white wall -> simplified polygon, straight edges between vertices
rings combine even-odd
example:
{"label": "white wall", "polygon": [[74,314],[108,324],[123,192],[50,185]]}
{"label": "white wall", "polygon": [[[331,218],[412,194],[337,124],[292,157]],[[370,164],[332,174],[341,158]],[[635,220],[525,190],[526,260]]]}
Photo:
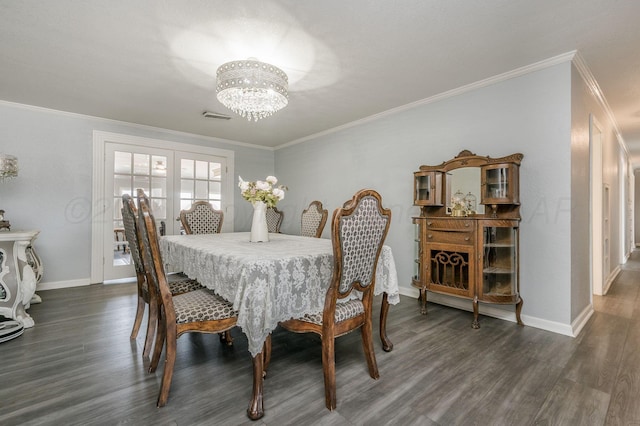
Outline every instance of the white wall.
{"label": "white wall", "polygon": [[[621,148],[615,135],[613,124],[601,104],[597,100],[585,79],[590,77],[581,74],[578,68],[572,65],[572,110],[571,115],[572,139],[571,177],[572,209],[571,276],[571,319],[576,319],[585,309],[589,309],[591,303],[590,268],[590,235],[587,231],[590,226],[590,177],[589,128],[591,115],[602,127],[603,184],[608,184],[610,189],[610,267],[606,274],[611,275],[618,269],[624,255],[621,251],[624,237],[624,221],[620,221],[620,210],[625,189],[620,187],[620,174],[624,172],[619,167],[621,156],[626,156]],[[601,258],[593,261],[603,262]]]}
{"label": "white wall", "polygon": [[[299,214],[311,200],[318,199],[331,211],[348,199],[359,189],[369,187],[381,193],[385,206],[392,209],[393,215],[390,231],[386,243],[392,247],[403,292],[416,294],[410,283],[414,256],[412,216],[418,215],[418,209],[412,205],[413,173],[423,164],[438,164],[455,156],[465,148],[476,154],[497,157],[519,152],[524,154],[521,170],[521,292],[524,300],[523,315],[525,322],[546,324],[546,328],[567,330],[570,321],[571,245],[570,139],[571,63],[567,62],[432,103],[428,103],[276,151],[275,166],[277,177],[291,189],[280,206],[286,213],[282,232],[299,232]],[[329,237],[329,223],[322,236]]]}
{"label": "white wall", "polygon": [[[19,163],[19,178],[0,184],[0,208],[6,210],[5,218],[11,221],[12,229],[40,229],[41,233],[36,242],[36,251],[42,259],[45,269],[42,284],[58,283],[62,285],[66,282],[88,283],[90,274],[91,239],[92,141],[94,130],[99,130],[190,144],[209,146],[235,151],[235,173],[247,178],[262,178],[274,173],[274,155],[272,150],[261,149],[226,143],[215,139],[73,114],[59,112],[9,103],[0,102],[0,151],[17,156]],[[235,215],[235,230],[249,230],[252,207],[240,196],[239,191],[234,191]]]}

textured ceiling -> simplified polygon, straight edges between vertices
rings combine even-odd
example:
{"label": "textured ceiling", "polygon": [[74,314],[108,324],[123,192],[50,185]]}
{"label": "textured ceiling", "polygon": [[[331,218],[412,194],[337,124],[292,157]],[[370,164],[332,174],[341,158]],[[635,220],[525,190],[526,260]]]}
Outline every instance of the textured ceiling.
{"label": "textured ceiling", "polygon": [[[484,0],[405,0],[401,1],[339,0],[309,1],[135,0],[0,0],[0,96],[2,100],[177,130],[270,147],[278,146],[577,49],[593,74],[613,112],[623,138],[631,153],[640,156],[640,0]],[[290,77],[290,105],[272,117],[254,123],[227,111],[215,98],[215,71],[222,62],[252,57],[281,67]],[[232,120],[210,120],[200,115],[206,110],[233,115]]]}

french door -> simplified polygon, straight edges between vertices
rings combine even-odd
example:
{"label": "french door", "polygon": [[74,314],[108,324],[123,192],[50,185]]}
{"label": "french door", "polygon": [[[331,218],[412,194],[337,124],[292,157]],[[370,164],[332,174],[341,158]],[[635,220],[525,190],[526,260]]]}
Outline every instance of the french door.
{"label": "french door", "polygon": [[143,189],[148,196],[158,229],[163,236],[182,232],[178,219],[180,209],[189,208],[194,201],[202,200],[209,201],[215,208],[224,211],[223,231],[233,231],[232,180],[232,152],[182,144],[166,144],[168,142],[128,137],[121,135],[106,134],[106,138],[97,146],[94,134],[94,149],[103,152],[103,166],[101,176],[102,187],[96,191],[103,194],[101,198],[94,194],[99,208],[93,223],[94,240],[92,256],[92,282],[101,282],[131,277],[135,275],[122,220],[122,195],[129,194],[135,199],[138,187]]}

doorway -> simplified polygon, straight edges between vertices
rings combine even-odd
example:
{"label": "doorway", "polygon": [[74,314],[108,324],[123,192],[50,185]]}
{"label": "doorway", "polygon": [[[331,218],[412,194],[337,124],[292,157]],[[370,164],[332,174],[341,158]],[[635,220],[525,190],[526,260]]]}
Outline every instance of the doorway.
{"label": "doorway", "polygon": [[592,114],[590,117],[590,162],[591,230],[591,293],[597,295],[603,295],[605,271],[604,265],[605,261],[604,223],[603,182],[603,161],[602,128]]}
{"label": "doorway", "polygon": [[123,193],[135,197],[138,188],[142,188],[149,197],[160,234],[172,235],[180,232],[180,224],[176,220],[181,208],[197,200],[206,200],[225,213],[223,231],[233,231],[233,152],[219,149],[96,131],[94,135],[94,181],[93,196],[95,212],[92,223],[92,261],[91,282],[96,283],[132,277],[135,275],[124,232],[121,211]]}

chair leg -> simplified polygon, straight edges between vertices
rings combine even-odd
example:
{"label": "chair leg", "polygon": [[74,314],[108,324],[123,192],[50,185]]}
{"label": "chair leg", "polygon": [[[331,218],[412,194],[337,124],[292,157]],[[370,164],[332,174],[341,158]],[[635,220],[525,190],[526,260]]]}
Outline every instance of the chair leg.
{"label": "chair leg", "polygon": [[233,338],[231,335],[230,330],[227,330],[227,331],[220,333],[219,334],[220,341],[228,346],[233,346]]}
{"label": "chair leg", "polygon": [[325,389],[325,399],[326,407],[332,412],[336,407],[336,390],[335,367],[335,340],[334,336],[329,337],[322,335],[322,358]]}
{"label": "chair leg", "polygon": [[164,321],[158,321],[158,329],[152,358],[147,372],[151,373],[155,372],[159,363],[160,358],[163,346],[165,345],[167,331]]}
{"label": "chair leg", "polygon": [[373,342],[372,324],[371,321],[366,321],[361,328],[362,340],[363,348],[368,366],[369,371],[370,375],[373,379],[379,379],[379,373],[376,360]]}
{"label": "chair leg", "polygon": [[149,303],[149,309],[147,330],[143,352],[143,357],[148,357],[150,353],[156,333],[156,329],[158,322],[158,306],[154,303]]}
{"label": "chair leg", "polygon": [[137,303],[137,308],[134,322],[131,334],[130,339],[136,339],[142,322],[145,307],[146,303],[142,297],[138,294]]}
{"label": "chair leg", "polygon": [[175,327],[167,332],[166,341],[166,356],[161,386],[157,403],[157,407],[161,407],[165,405],[168,399],[172,379],[176,356],[176,340],[177,340]]}

